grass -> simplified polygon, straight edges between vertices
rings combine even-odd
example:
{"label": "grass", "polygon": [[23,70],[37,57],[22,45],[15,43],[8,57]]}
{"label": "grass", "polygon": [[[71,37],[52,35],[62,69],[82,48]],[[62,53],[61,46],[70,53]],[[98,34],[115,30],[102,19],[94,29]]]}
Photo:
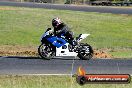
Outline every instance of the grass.
{"label": "grass", "polygon": [[128,84],[88,84],[81,86],[80,85],[76,83],[76,81],[75,77],[72,77],[72,78],[69,76],[32,76],[34,75],[30,76],[8,76],[4,75],[6,76],[1,75],[0,78],[0,88],[98,88],[96,87],[101,88],[131,88],[132,84],[132,83]]}
{"label": "grass", "polygon": [[[76,36],[81,33],[90,33],[91,35],[86,39],[82,42],[86,42],[93,46],[95,48],[113,48],[111,49],[118,48],[128,48],[132,49],[132,15],[120,15],[103,13],[85,12],[76,11],[60,10],[54,10],[35,8],[25,8],[1,6],[0,7],[4,9],[0,10],[0,46],[3,45],[14,45],[33,46],[37,46],[40,44],[39,40],[41,35],[42,35],[46,28],[51,27],[51,22],[52,18],[57,17],[59,17],[69,26]],[[6,9],[9,8],[11,9]]]}
{"label": "grass", "polygon": [[[130,50],[123,50],[125,51],[122,50],[120,51],[109,52],[110,54],[114,56],[114,58],[130,58],[132,57],[132,51]],[[127,56],[128,57],[126,57],[126,56]]]}

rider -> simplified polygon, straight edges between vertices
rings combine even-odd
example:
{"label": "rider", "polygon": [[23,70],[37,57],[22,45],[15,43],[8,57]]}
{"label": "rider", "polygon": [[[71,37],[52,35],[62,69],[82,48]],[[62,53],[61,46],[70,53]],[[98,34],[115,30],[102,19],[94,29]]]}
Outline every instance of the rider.
{"label": "rider", "polygon": [[69,30],[68,26],[65,24],[57,17],[57,18],[52,19],[52,25],[54,28],[53,32],[55,36],[58,36],[59,37],[63,34],[68,41],[71,45],[75,45],[78,43],[74,40],[73,33],[73,32]]}

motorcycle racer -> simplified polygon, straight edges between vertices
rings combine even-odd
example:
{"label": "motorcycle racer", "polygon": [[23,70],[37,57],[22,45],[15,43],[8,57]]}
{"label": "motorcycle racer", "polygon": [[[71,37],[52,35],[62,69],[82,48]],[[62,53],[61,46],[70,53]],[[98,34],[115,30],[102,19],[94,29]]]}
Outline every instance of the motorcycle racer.
{"label": "motorcycle racer", "polygon": [[93,54],[93,50],[91,46],[89,44],[85,43],[80,43],[80,41],[81,41],[86,38],[86,37],[90,35],[91,34],[80,34],[74,41],[73,32],[69,30],[68,26],[62,22],[59,18],[55,18],[52,20],[52,24],[53,28],[48,28],[46,31],[41,37],[40,42],[41,40],[41,44],[38,48],[38,52],[41,57],[45,59],[50,59],[56,56],[77,56],[81,59],[84,60],[88,60],[92,58]]}
{"label": "motorcycle racer", "polygon": [[49,27],[48,31],[49,29],[51,34],[52,33],[56,36],[61,37],[62,33],[64,35],[62,36],[65,36],[65,38],[68,42],[69,43],[72,45],[75,45],[73,46],[77,45],[77,43],[74,39],[73,32],[69,30],[69,27],[57,17],[58,18],[53,18],[52,21],[52,25],[54,29],[52,30],[51,28],[51,31]]}

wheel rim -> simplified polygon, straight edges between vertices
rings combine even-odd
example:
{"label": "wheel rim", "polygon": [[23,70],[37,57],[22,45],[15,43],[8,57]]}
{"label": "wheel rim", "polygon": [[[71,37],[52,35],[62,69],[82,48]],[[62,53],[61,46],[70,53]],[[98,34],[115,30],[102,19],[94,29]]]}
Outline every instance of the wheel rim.
{"label": "wheel rim", "polygon": [[86,54],[86,56],[91,57],[93,56],[93,51],[91,47],[89,46],[85,46],[86,50],[86,52],[89,52],[84,54]]}
{"label": "wheel rim", "polygon": [[79,53],[85,58],[82,59],[91,59],[93,56],[93,51],[91,47],[92,46],[86,45],[81,47],[86,49],[85,50],[85,51]]}
{"label": "wheel rim", "polygon": [[55,54],[54,53],[50,48],[49,46],[42,45],[40,48],[40,54],[44,57],[51,57]]}

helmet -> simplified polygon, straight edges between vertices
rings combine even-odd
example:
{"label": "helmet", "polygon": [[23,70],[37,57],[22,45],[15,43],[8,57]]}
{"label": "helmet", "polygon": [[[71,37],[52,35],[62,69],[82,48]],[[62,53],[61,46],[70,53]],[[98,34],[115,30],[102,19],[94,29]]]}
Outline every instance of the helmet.
{"label": "helmet", "polygon": [[54,18],[52,21],[52,26],[54,27],[58,27],[58,25],[62,23],[60,19],[57,17],[58,18]]}

